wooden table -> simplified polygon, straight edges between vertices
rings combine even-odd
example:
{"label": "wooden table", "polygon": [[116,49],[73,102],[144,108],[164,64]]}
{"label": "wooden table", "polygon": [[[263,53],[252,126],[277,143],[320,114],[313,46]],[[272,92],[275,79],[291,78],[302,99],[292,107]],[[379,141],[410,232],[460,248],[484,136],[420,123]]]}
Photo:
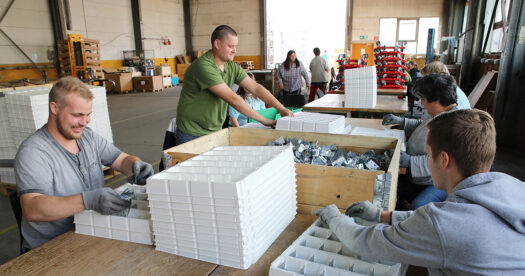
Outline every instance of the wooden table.
{"label": "wooden table", "polygon": [[348,114],[347,117],[350,117],[351,112],[370,113],[381,113],[385,114],[389,113],[398,114],[403,114],[408,112],[408,105],[406,100],[402,100],[389,96],[377,96],[376,108],[347,108],[343,106],[344,95],[340,94],[327,94],[319,99],[309,103],[302,107],[304,111]]}
{"label": "wooden table", "polygon": [[[399,95],[404,96],[408,95],[407,94],[407,88],[401,89],[393,89],[377,88],[377,95],[397,96]],[[343,94],[346,92],[343,90],[335,90],[334,93],[337,94]]]}
{"label": "wooden table", "polygon": [[68,232],[31,251],[0,266],[0,275],[39,275],[43,274],[62,275],[81,275],[85,274],[94,275],[268,275],[270,264],[315,221],[316,217],[302,215],[298,215],[281,234],[260,259],[247,270],[242,270],[206,262],[157,251],[152,246],[89,236]]}

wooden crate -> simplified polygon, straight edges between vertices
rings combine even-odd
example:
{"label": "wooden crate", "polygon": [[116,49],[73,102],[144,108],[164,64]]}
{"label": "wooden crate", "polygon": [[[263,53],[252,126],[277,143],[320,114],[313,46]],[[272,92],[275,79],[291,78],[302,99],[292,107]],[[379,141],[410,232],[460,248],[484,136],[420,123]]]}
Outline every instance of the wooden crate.
{"label": "wooden crate", "polygon": [[133,80],[133,88],[135,92],[155,92],[162,91],[163,88],[162,83],[162,76],[142,76],[140,77],[135,77],[131,80]]}
{"label": "wooden crate", "polygon": [[399,170],[399,160],[401,143],[398,139],[358,136],[271,130],[242,128],[231,128],[221,130],[175,147],[165,150],[163,160],[171,160],[167,165],[174,165],[218,146],[233,145],[231,146],[266,145],[280,137],[289,138],[296,137],[303,140],[316,141],[324,145],[335,144],[340,148],[360,153],[366,152],[372,149],[379,153],[389,150],[394,149],[394,155],[387,171],[353,169],[349,168],[313,165],[296,163],[298,213],[314,215],[316,210],[330,204],[335,204],[343,210],[356,201],[366,200],[373,201],[375,183],[389,186],[388,199],[388,210],[394,210],[396,201],[397,182]]}
{"label": "wooden crate", "polygon": [[186,70],[189,65],[190,64],[177,64],[177,74],[179,78],[179,81],[182,82],[183,80],[184,74]]}
{"label": "wooden crate", "polygon": [[157,75],[165,77],[171,77],[172,73],[171,68],[170,66],[159,66],[155,68],[155,75]]}
{"label": "wooden crate", "polygon": [[104,175],[104,179],[105,181],[112,178],[112,177],[116,176],[120,174],[119,172],[110,167],[104,167],[103,171]]}
{"label": "wooden crate", "polygon": [[106,86],[110,91],[114,91],[120,93],[120,94],[130,92],[133,90],[132,75],[131,73],[106,73],[105,76],[107,79],[112,80],[115,82],[115,88],[111,87],[111,85],[106,83]]}
{"label": "wooden crate", "polygon": [[5,183],[0,183],[0,194],[4,196],[8,196],[12,191],[16,191],[17,189],[16,185],[15,184]]}

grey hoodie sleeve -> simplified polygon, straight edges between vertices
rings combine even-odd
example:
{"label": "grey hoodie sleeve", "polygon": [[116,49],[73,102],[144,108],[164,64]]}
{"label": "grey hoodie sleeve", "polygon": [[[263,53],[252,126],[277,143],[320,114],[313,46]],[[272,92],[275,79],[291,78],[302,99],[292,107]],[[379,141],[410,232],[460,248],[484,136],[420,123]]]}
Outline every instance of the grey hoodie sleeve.
{"label": "grey hoodie sleeve", "polygon": [[405,132],[405,135],[410,136],[415,129],[424,121],[420,119],[415,119],[405,118],[403,128]]}
{"label": "grey hoodie sleeve", "polygon": [[440,237],[431,218],[427,213],[427,208],[423,207],[418,209],[404,221],[392,225],[378,224],[366,227],[356,224],[346,216],[341,215],[330,220],[329,227],[346,247],[358,255],[369,258],[416,265],[431,268],[443,267],[444,263],[444,254]]}
{"label": "grey hoodie sleeve", "polygon": [[400,222],[405,220],[409,217],[413,215],[414,211],[393,211],[392,214],[392,220],[391,224],[393,225]]}
{"label": "grey hoodie sleeve", "polygon": [[412,178],[429,177],[431,176],[428,165],[428,161],[429,157],[425,154],[426,155],[418,155],[414,156],[414,155],[410,156],[410,170]]}

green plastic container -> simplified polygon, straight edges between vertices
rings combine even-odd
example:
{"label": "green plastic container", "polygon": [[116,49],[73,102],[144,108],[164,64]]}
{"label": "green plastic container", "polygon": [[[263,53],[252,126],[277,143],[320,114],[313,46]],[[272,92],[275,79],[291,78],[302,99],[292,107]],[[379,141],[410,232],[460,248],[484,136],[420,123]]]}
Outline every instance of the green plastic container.
{"label": "green plastic container", "polygon": [[[264,117],[264,118],[272,120],[276,120],[280,118],[281,118],[281,116],[279,112],[276,109],[272,107],[273,108],[261,109],[263,110],[258,110],[256,111]],[[286,107],[289,109],[294,113],[301,111],[302,111],[302,108]],[[248,122],[258,122],[258,121],[248,118]]]}

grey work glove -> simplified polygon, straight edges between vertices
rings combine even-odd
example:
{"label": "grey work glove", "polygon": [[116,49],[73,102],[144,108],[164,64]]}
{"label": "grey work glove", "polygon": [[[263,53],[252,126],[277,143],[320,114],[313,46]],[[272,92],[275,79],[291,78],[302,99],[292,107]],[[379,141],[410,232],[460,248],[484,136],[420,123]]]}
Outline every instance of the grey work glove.
{"label": "grey work glove", "polygon": [[400,155],[400,159],[399,166],[401,168],[408,168],[410,165],[410,155],[408,155],[405,151],[401,151]]}
{"label": "grey work glove", "polygon": [[132,167],[133,174],[131,177],[130,181],[132,184],[145,185],[146,183],[146,179],[150,176],[154,174],[154,170],[151,164],[148,163],[140,160],[133,162]]}
{"label": "grey work glove", "polygon": [[383,117],[382,125],[403,125],[405,120],[404,118],[399,117],[392,114],[388,114],[384,116]]}
{"label": "grey work glove", "polygon": [[358,217],[365,220],[375,222],[381,222],[381,209],[368,201],[361,201],[353,204],[349,207],[347,209],[345,213],[347,216],[352,217]]}
{"label": "grey work glove", "polygon": [[324,223],[329,224],[330,220],[337,216],[341,215],[341,213],[337,207],[336,205],[332,204],[324,208],[320,209],[319,208],[316,212],[316,215],[319,216]]}
{"label": "grey work glove", "polygon": [[120,212],[125,209],[130,208],[131,201],[121,199],[119,194],[111,188],[105,187],[96,189],[82,192],[82,197],[84,205],[87,210],[93,210],[98,212],[104,215],[109,215]]}

